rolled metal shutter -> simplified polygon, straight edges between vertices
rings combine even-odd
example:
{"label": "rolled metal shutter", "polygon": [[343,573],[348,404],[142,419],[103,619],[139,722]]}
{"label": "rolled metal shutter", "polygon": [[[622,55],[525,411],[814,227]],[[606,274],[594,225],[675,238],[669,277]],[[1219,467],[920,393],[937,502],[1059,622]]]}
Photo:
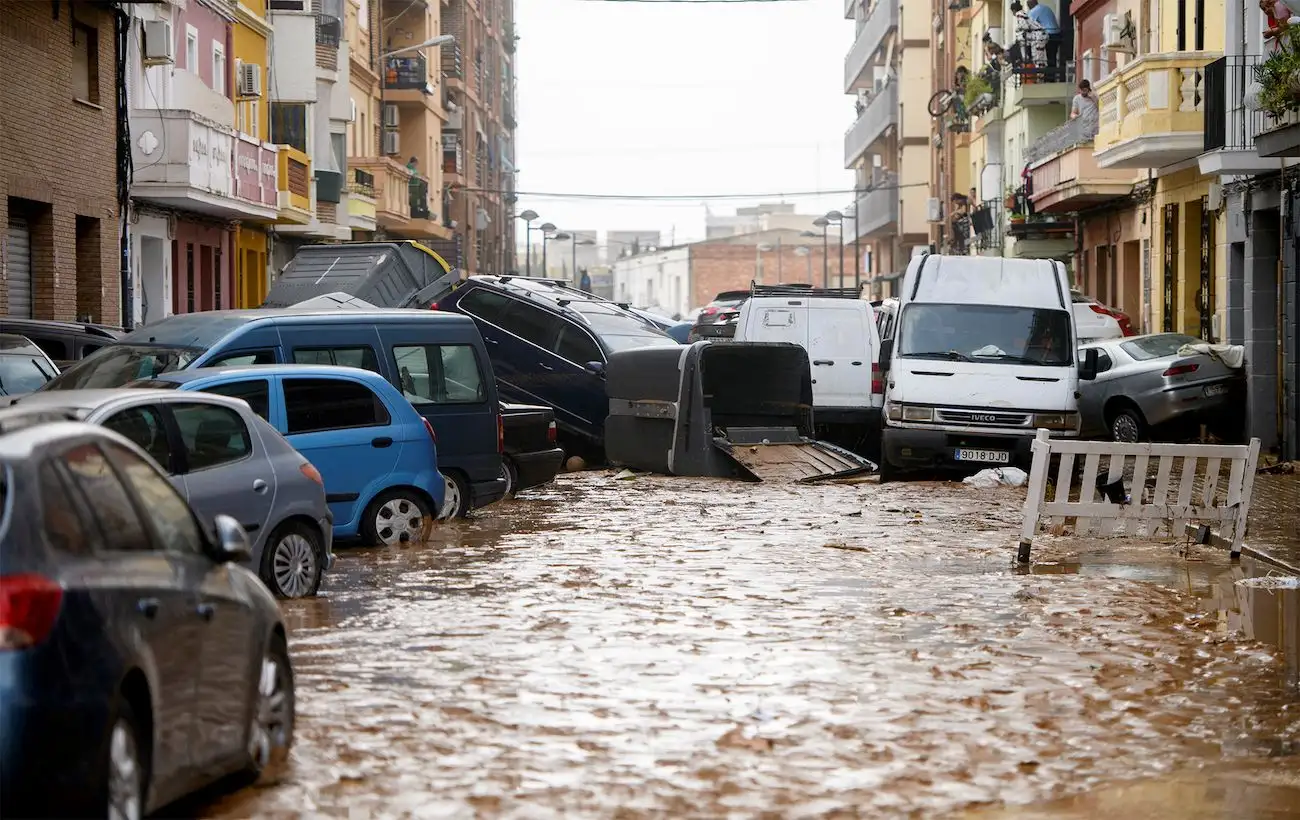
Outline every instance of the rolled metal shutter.
{"label": "rolled metal shutter", "polygon": [[6,246],[7,262],[7,290],[8,296],[7,315],[17,318],[32,318],[32,275],[30,249],[30,231],[26,219],[11,216],[8,221]]}

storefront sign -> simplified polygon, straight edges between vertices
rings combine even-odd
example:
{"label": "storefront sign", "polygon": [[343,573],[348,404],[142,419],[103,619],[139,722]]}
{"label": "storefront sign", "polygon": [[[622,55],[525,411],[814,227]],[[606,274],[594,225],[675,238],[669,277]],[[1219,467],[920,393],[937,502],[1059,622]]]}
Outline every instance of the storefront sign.
{"label": "storefront sign", "polygon": [[262,202],[261,189],[260,156],[261,148],[260,144],[239,138],[236,142],[235,175],[235,194],[238,198],[257,203]]}

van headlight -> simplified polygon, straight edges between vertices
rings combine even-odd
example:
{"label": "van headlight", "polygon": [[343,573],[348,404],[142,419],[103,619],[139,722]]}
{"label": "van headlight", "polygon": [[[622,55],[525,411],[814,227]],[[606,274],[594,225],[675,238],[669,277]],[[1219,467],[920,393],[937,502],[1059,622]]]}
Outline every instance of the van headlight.
{"label": "van headlight", "polygon": [[1078,429],[1079,423],[1079,417],[1077,413],[1064,413],[1033,414],[1033,428],[1063,431],[1072,431]]}
{"label": "van headlight", "polygon": [[927,407],[912,406],[904,405],[902,409],[903,420],[907,422],[916,422],[929,423],[934,421],[934,412],[933,408]]}

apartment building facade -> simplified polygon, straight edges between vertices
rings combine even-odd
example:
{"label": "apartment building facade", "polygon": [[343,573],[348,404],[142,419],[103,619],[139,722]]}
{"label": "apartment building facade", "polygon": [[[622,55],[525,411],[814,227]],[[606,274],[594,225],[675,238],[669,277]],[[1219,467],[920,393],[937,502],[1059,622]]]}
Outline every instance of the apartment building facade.
{"label": "apartment building facade", "polygon": [[121,258],[118,182],[119,109],[116,98],[119,55],[117,33],[120,21],[111,7],[84,4],[8,3],[0,20],[0,130],[5,143],[0,162],[0,316],[121,323]]}
{"label": "apartment building facade", "polygon": [[845,0],[845,17],[855,21],[856,37],[845,61],[845,93],[855,95],[856,120],[845,134],[845,167],[854,171],[856,195],[852,215],[845,223],[844,241],[869,262],[862,275],[877,295],[889,293],[915,249],[930,245],[928,214],[932,168],[930,118],[924,101],[932,96],[932,4],[897,0]]}

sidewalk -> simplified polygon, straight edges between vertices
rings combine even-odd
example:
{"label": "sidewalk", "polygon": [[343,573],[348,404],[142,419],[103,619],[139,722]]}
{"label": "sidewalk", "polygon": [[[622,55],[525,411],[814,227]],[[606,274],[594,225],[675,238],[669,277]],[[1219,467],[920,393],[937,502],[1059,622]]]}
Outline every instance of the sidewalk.
{"label": "sidewalk", "polygon": [[1282,474],[1276,475],[1258,474],[1255,479],[1244,552],[1285,568],[1300,575],[1300,474]]}

